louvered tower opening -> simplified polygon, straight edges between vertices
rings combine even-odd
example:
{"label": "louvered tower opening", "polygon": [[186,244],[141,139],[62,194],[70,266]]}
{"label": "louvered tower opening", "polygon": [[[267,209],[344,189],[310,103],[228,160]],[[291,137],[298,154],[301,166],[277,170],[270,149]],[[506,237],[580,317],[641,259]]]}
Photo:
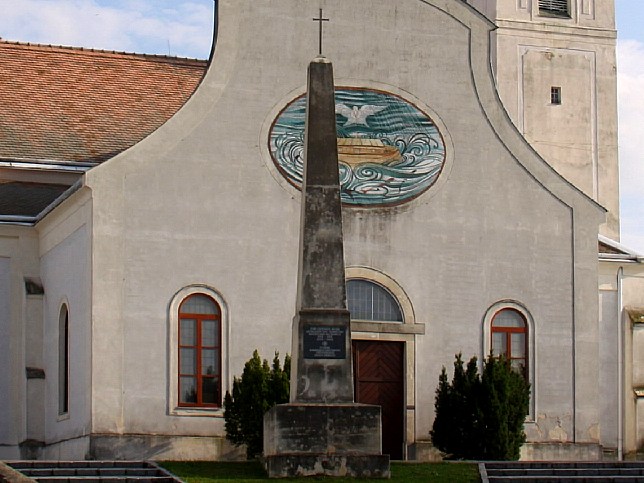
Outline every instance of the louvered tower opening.
{"label": "louvered tower opening", "polygon": [[570,17],[569,4],[569,0],[539,0],[539,10],[540,14],[544,15],[548,15],[562,17]]}

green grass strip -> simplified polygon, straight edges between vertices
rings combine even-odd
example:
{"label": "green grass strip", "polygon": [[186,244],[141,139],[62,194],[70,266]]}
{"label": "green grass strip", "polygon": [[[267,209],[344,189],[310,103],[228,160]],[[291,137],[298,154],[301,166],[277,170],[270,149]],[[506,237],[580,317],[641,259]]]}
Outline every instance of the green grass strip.
{"label": "green grass strip", "polygon": [[[270,480],[266,476],[263,468],[260,463],[255,461],[247,462],[169,462],[159,462],[159,464],[187,483],[236,482],[253,483],[271,481],[301,482],[322,481],[345,482],[353,481],[368,482],[383,482],[383,479],[362,479],[322,477],[290,478],[278,480]],[[433,463],[417,463],[391,462],[391,468],[392,476],[389,482],[443,482],[447,483],[474,482],[480,482],[477,465],[470,463],[453,462]]]}

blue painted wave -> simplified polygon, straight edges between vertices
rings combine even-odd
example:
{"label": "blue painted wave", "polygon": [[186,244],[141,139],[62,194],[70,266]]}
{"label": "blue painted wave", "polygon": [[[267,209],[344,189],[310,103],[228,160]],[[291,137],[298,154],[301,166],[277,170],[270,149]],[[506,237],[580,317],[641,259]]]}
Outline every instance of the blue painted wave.
{"label": "blue painted wave", "polygon": [[[368,162],[351,166],[340,161],[339,166],[342,202],[350,204],[361,205],[386,205],[402,203],[416,197],[430,187],[436,180],[444,166],[445,152],[442,138],[431,119],[419,109],[394,95],[365,89],[341,89],[336,91],[336,104],[358,111],[364,106],[375,106],[377,112],[362,118],[358,117],[351,122],[341,114],[336,115],[338,138],[355,138],[378,139],[385,145],[396,147],[400,153],[400,159],[386,163]],[[304,97],[300,97],[287,106],[277,118],[270,132],[270,149],[274,162],[285,177],[296,186],[301,187],[303,175],[304,131],[306,102]]]}

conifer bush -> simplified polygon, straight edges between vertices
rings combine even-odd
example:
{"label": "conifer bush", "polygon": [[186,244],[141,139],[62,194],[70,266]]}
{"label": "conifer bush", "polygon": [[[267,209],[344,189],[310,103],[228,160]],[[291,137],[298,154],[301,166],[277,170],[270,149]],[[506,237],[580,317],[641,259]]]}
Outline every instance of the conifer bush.
{"label": "conifer bush", "polygon": [[289,354],[285,356],[283,369],[280,364],[279,353],[276,352],[271,368],[266,359],[262,361],[256,349],[252,357],[245,364],[242,376],[234,378],[232,390],[232,394],[227,391],[224,400],[224,414],[226,438],[237,446],[246,445],[247,458],[251,459],[261,455],[263,447],[263,416],[274,405],[288,402],[290,387],[290,368],[291,360]]}
{"label": "conifer bush", "polygon": [[523,424],[529,410],[530,387],[523,375],[513,370],[507,360],[490,355],[484,363],[483,373],[479,374],[476,356],[472,357],[465,367],[460,353],[455,358],[453,379],[450,385],[445,367],[441,371],[435,399],[435,419],[431,433],[433,445],[453,459],[484,460],[518,460],[521,446],[525,441]]}

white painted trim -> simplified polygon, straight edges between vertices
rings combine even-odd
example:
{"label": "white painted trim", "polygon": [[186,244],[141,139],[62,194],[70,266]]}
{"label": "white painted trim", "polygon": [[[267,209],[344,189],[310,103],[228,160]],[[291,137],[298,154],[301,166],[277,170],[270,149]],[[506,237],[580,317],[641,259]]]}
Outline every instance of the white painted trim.
{"label": "white painted trim", "polygon": [[56,171],[65,172],[84,173],[99,163],[84,163],[68,162],[52,160],[44,160],[10,159],[4,158],[0,160],[0,168],[25,169],[35,171]]}

